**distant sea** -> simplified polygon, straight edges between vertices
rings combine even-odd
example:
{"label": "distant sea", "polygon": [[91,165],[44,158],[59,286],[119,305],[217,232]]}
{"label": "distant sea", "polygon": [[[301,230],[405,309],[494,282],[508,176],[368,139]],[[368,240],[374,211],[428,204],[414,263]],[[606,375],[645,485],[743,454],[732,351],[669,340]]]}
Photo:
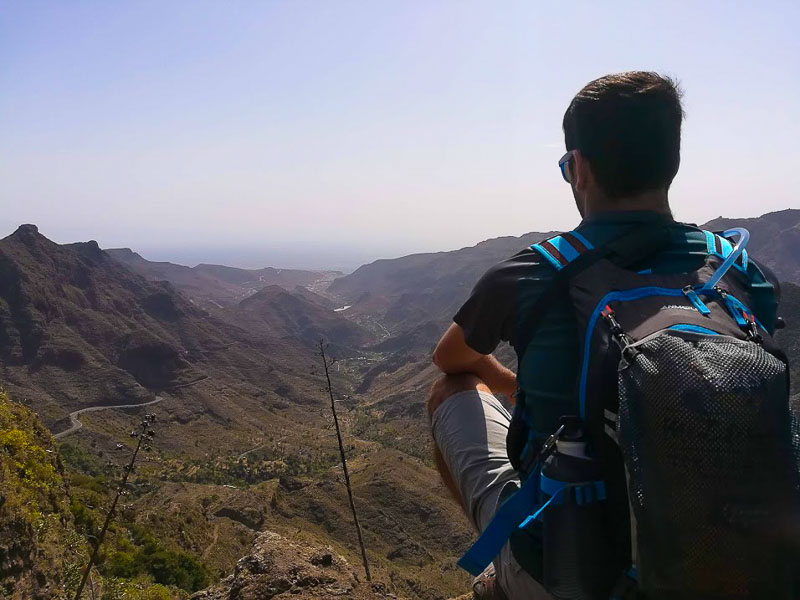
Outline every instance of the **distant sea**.
{"label": "distant sea", "polygon": [[413,253],[414,249],[364,249],[327,247],[323,244],[316,245],[308,244],[301,246],[288,248],[252,247],[175,247],[143,246],[131,249],[146,259],[152,261],[163,261],[192,266],[203,263],[208,264],[217,264],[240,268],[253,269],[268,267],[295,269],[340,271],[344,273],[350,273],[362,265],[381,258],[393,258]]}

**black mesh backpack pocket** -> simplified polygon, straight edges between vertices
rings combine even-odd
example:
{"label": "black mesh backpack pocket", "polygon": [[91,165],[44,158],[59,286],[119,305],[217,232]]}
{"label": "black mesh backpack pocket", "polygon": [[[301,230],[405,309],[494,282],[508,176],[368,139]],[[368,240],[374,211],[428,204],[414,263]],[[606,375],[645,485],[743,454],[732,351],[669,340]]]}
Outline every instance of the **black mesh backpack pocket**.
{"label": "black mesh backpack pocket", "polygon": [[635,553],[641,588],[647,598],[791,598],[792,564],[796,558],[792,532],[797,533],[798,484],[797,461],[798,438],[792,435],[794,417],[789,407],[787,366],[757,344],[721,335],[706,335],[668,330],[648,337],[631,346],[638,351],[620,364],[618,438],[627,470],[630,503],[636,520]]}

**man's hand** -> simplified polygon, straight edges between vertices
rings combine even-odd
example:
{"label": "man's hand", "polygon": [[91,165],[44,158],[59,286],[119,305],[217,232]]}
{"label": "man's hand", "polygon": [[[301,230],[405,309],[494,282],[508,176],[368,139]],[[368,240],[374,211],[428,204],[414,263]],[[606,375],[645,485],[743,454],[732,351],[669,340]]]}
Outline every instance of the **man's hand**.
{"label": "man's hand", "polygon": [[491,355],[484,355],[474,350],[467,345],[462,327],[453,322],[442,337],[433,353],[433,363],[446,374],[456,374],[471,373],[479,377],[493,392],[505,394],[513,404],[517,386],[515,374],[501,364]]}

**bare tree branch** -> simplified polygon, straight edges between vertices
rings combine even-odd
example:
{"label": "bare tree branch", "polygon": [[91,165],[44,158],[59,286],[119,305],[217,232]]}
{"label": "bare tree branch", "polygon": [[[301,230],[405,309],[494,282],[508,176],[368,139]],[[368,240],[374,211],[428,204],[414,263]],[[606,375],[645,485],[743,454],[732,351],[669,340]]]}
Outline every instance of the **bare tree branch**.
{"label": "bare tree branch", "polygon": [[324,368],[327,384],[326,389],[329,395],[331,408],[333,415],[343,472],[349,501],[353,516],[367,581],[371,581],[371,575],[361,529],[356,510],[346,459],[346,454],[343,442],[337,412],[336,403],[334,396],[329,371],[329,367],[334,363],[329,363],[325,353],[327,345],[321,338],[319,344],[320,354]]}

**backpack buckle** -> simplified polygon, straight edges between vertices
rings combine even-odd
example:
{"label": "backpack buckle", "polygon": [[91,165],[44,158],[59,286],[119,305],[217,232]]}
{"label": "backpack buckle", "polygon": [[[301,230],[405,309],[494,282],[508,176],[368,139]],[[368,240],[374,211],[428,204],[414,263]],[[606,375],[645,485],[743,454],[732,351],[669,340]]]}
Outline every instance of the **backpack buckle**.
{"label": "backpack buckle", "polygon": [[546,458],[551,454],[554,449],[559,437],[564,430],[567,425],[562,423],[556,431],[547,438],[539,452],[538,456],[540,460],[544,460]]}
{"label": "backpack buckle", "polygon": [[538,452],[531,452],[529,456],[521,463],[519,471],[529,474],[536,470],[537,466],[543,462],[555,449],[556,443],[567,424],[561,424],[557,430],[547,438],[541,447]]}
{"label": "backpack buckle", "polygon": [[759,344],[764,340],[758,330],[758,326],[754,315],[742,310],[741,312],[747,324],[744,329],[748,339],[749,340]]}

